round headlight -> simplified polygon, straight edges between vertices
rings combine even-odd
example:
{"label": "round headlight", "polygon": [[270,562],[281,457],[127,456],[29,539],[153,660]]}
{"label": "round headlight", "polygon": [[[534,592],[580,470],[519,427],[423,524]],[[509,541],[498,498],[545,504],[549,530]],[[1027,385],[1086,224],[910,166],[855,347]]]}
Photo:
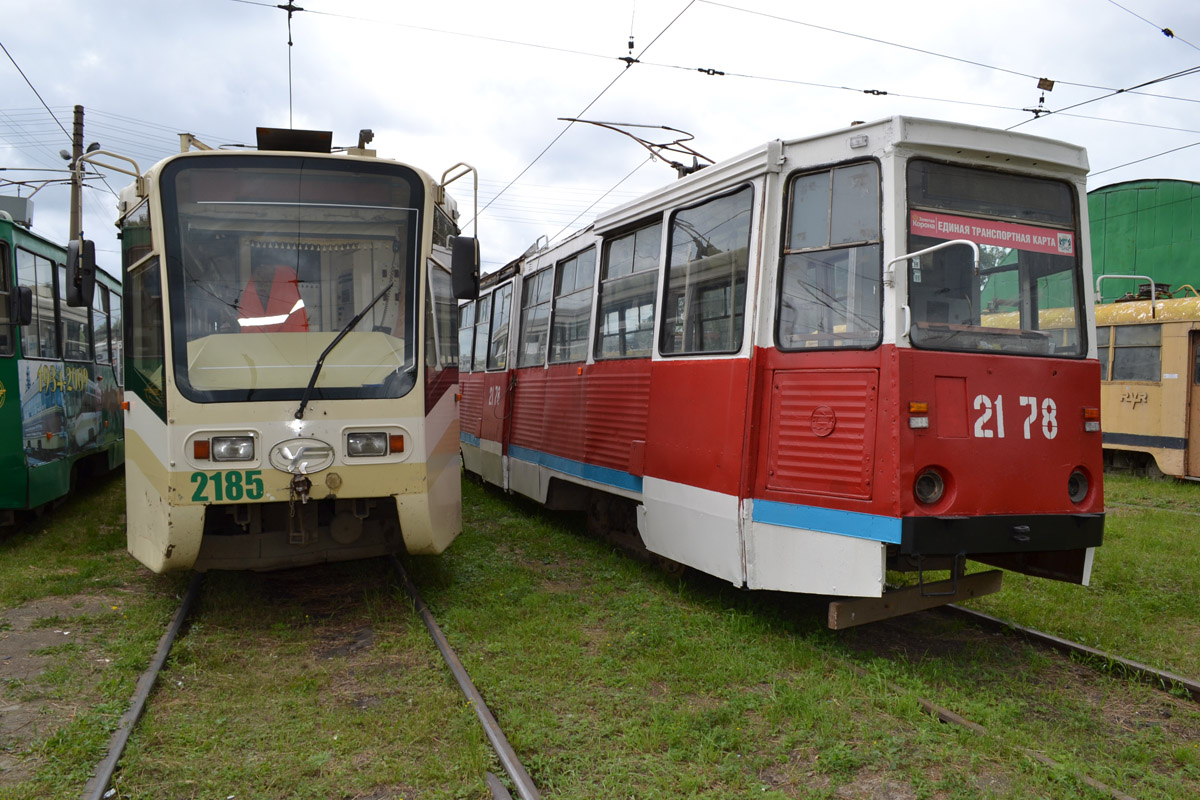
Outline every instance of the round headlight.
{"label": "round headlight", "polygon": [[914,494],[918,501],[927,505],[935,504],[943,497],[945,486],[942,476],[935,470],[926,468],[917,478],[914,483]]}
{"label": "round headlight", "polygon": [[1089,492],[1090,484],[1086,474],[1077,469],[1072,472],[1068,480],[1068,494],[1071,501],[1076,504],[1082,503],[1086,498]]}

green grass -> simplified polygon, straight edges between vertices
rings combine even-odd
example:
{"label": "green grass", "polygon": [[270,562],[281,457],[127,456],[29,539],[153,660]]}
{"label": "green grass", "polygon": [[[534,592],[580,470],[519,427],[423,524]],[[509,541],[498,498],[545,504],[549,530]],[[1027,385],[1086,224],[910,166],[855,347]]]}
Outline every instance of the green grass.
{"label": "green grass", "polygon": [[[465,533],[442,557],[406,559],[407,568],[544,796],[558,798],[1104,798],[1079,778],[1084,774],[1140,798],[1200,797],[1200,711],[1177,698],[935,613],[837,633],[825,630],[822,599],[741,590],[706,576],[669,577],[587,536],[580,522],[465,482]],[[474,717],[383,560],[270,574],[216,573],[208,577],[192,625],[177,645],[114,784],[120,798],[488,798],[483,772],[502,773]],[[1169,514],[1113,513],[1089,589],[1006,576],[1006,589],[988,599],[990,612],[1152,663],[1196,652],[1196,642],[1172,624],[1193,612],[1172,593],[1196,589],[1188,564],[1129,564],[1137,559],[1190,558]],[[0,797],[77,797],[95,756],[90,744],[119,710],[98,691],[89,719],[63,740],[38,744],[57,753],[37,781],[13,790],[0,775]],[[141,627],[162,631],[173,584],[130,567],[127,614]],[[919,705],[922,697],[965,716],[990,731],[985,737],[938,722]],[[1159,487],[1112,480],[1110,498],[1123,491],[1155,494]],[[1031,758],[1026,749],[1054,758],[1055,768]],[[54,678],[52,691],[66,691],[70,678]],[[72,777],[52,783],[51,766]],[[1181,492],[1169,502],[1191,508]]]}

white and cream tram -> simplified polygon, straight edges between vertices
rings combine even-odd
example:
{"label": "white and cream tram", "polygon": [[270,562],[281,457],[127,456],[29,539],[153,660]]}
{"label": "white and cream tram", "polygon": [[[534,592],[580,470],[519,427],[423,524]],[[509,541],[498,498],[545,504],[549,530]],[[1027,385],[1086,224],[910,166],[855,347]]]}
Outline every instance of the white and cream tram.
{"label": "white and cream tram", "polygon": [[437,554],[446,548],[461,530],[455,290],[468,297],[479,270],[475,240],[458,236],[457,211],[444,186],[474,170],[458,164],[437,181],[418,169],[375,156],[364,144],[333,154],[328,133],[260,129],[258,150],[215,150],[183,135],[181,151],[142,173],[133,163],[134,184],[121,192],[118,224],[124,241],[128,550],[152,570],[268,569],[400,552]]}

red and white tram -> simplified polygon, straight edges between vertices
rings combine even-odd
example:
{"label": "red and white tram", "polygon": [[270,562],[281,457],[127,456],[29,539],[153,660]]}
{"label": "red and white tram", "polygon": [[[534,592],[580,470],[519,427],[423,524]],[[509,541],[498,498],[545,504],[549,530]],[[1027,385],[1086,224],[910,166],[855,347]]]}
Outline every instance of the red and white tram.
{"label": "red and white tram", "polygon": [[[965,573],[966,560],[1086,585],[1103,530],[1102,455],[1083,148],[1043,138],[923,119],[896,117],[803,139],[770,142],[601,215],[589,228],[554,246],[535,249],[484,279],[479,300],[460,306],[461,446],[465,468],[491,483],[554,507],[587,509],[602,526],[635,533],[650,552],[746,587],[865,599],[831,603],[830,627],[844,627],[998,589],[1000,572]],[[920,580],[903,592],[886,588],[888,570],[917,572]]]}

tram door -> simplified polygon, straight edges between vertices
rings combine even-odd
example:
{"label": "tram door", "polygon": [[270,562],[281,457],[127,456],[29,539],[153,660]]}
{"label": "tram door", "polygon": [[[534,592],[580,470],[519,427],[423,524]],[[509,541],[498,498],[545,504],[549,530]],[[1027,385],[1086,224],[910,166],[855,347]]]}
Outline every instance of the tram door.
{"label": "tram door", "polygon": [[1187,475],[1191,477],[1200,477],[1200,331],[1192,330],[1189,334],[1189,362],[1190,370],[1187,431]]}

